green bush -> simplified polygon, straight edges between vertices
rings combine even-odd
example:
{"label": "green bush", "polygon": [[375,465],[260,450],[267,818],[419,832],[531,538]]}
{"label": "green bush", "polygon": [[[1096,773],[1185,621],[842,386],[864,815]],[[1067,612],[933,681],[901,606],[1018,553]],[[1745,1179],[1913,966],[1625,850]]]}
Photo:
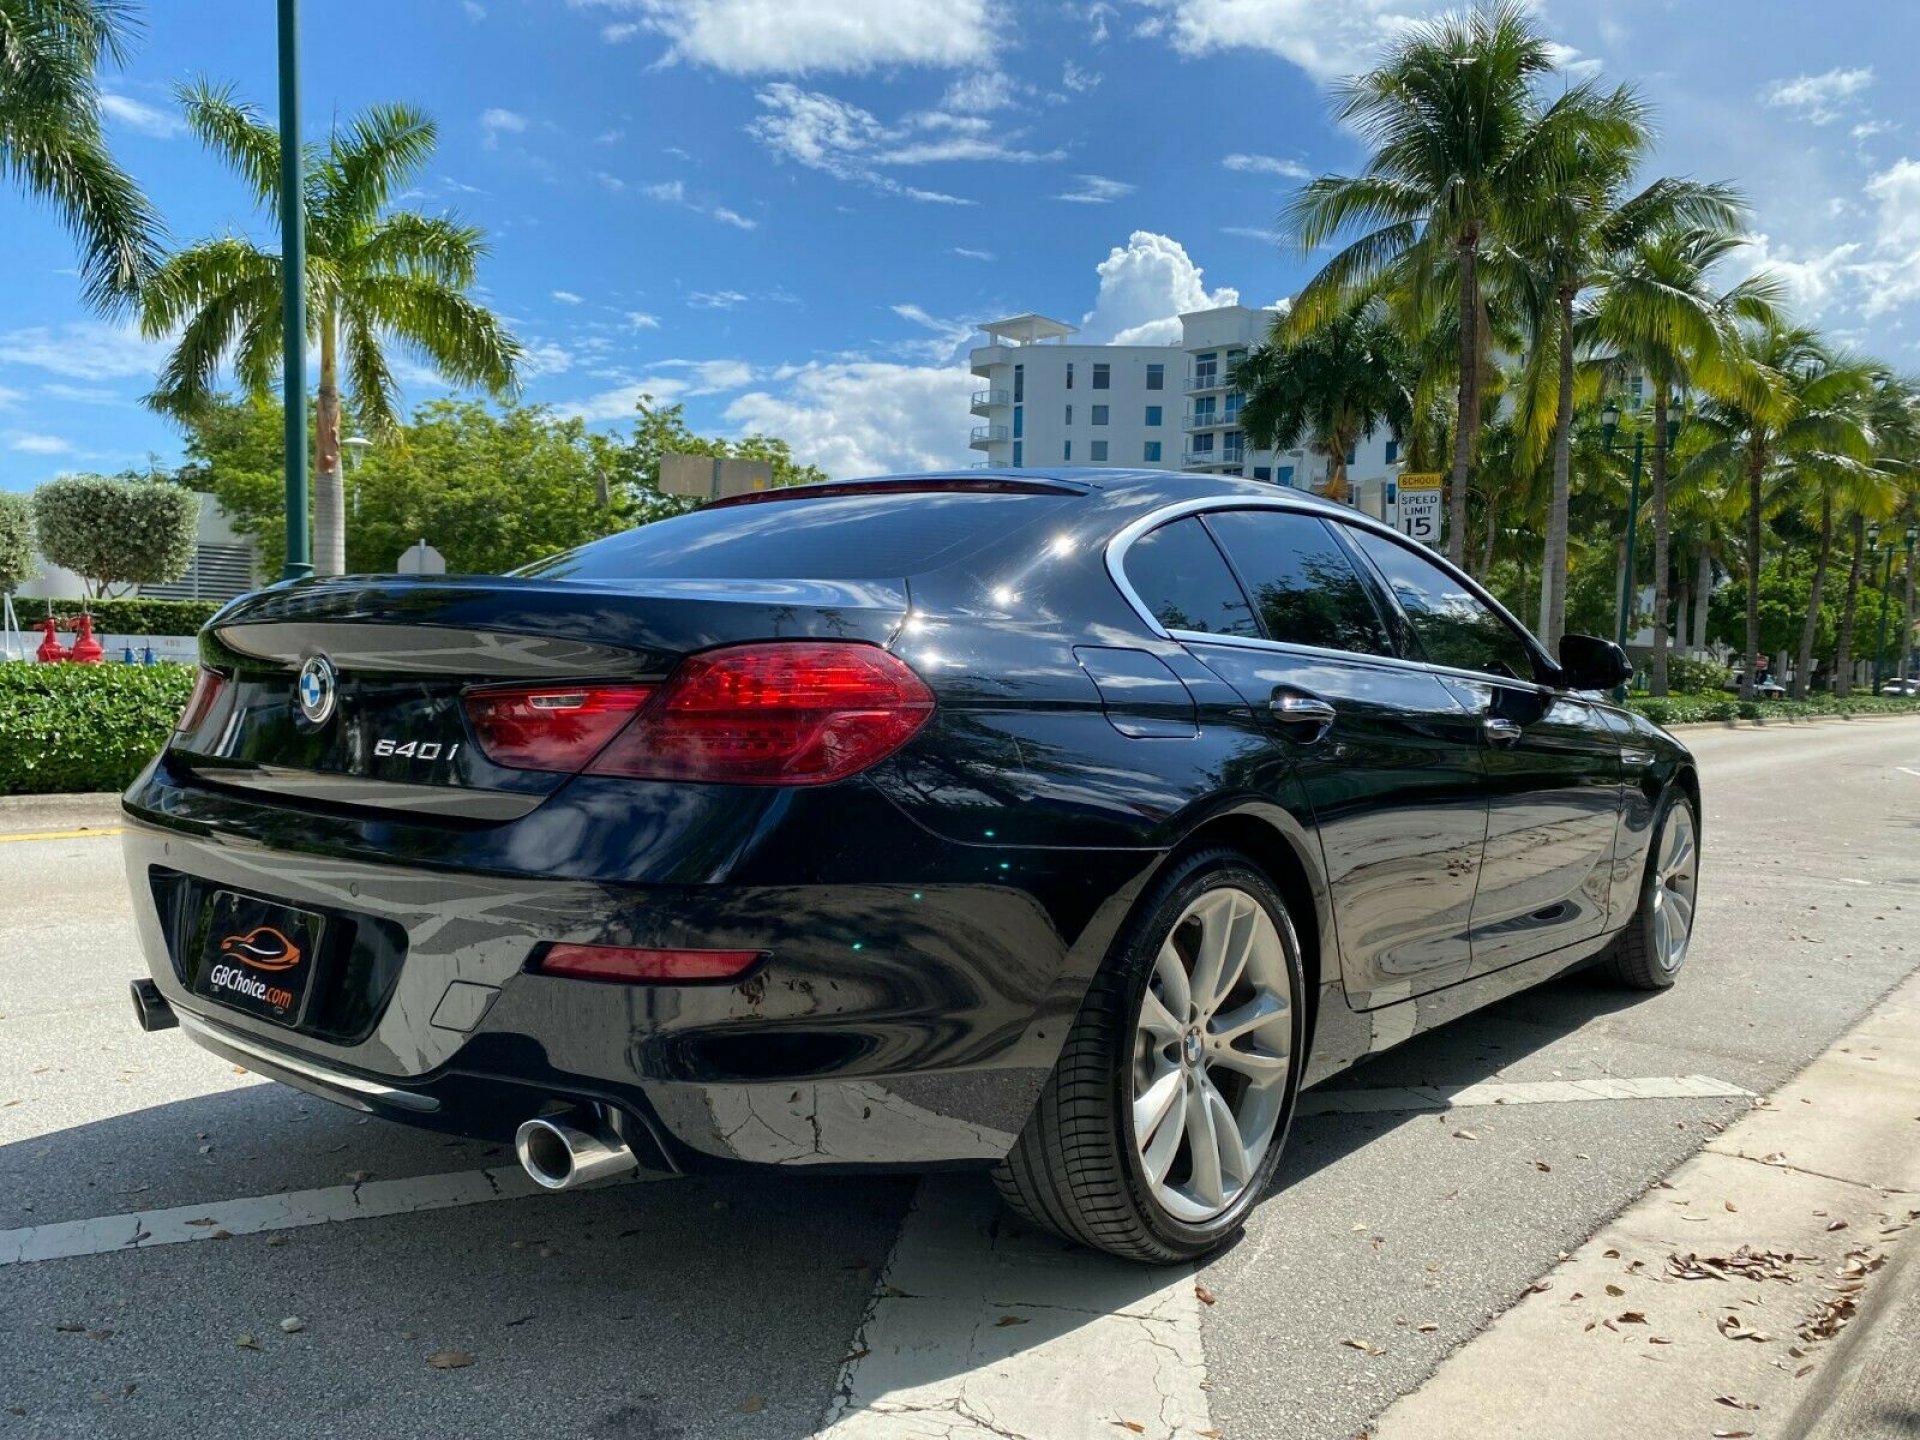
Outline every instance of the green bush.
{"label": "green bush", "polygon": [[1677,695],[1700,695],[1721,692],[1732,674],[1728,668],[1715,662],[1674,655],[1668,657],[1668,680],[1670,692]]}
{"label": "green bush", "polygon": [[49,563],[70,569],[90,582],[90,593],[103,594],[114,584],[171,582],[185,573],[193,561],[200,500],[193,492],[164,481],[116,478],[87,474],[67,474],[42,484],[33,494],[33,522],[39,547]]}
{"label": "green bush", "polygon": [[1675,695],[1663,698],[1631,697],[1628,705],[1660,725],[1740,720],[1774,720],[1838,715],[1897,714],[1920,714],[1920,698],[1858,695],[1842,698],[1821,694],[1803,701],[1783,700],[1742,701],[1729,697]]}
{"label": "green bush", "polygon": [[[224,602],[130,598],[84,601],[60,600],[52,602],[52,614],[66,622],[85,610],[93,616],[95,634],[174,636],[195,636]],[[45,602],[16,600],[16,606],[23,626],[34,626],[46,613]]]}
{"label": "green bush", "polygon": [[150,666],[49,664],[0,662],[0,795],[13,794],[123,790],[166,742],[194,684],[195,672],[191,667],[169,664]]}

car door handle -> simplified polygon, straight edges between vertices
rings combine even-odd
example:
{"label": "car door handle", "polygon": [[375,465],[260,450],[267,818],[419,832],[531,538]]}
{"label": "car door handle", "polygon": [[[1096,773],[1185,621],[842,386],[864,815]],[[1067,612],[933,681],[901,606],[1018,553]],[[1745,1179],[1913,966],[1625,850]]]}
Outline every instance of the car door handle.
{"label": "car door handle", "polygon": [[1337,717],[1336,709],[1331,703],[1311,693],[1282,687],[1273,692],[1268,707],[1273,720],[1286,734],[1302,743],[1312,744],[1321,739],[1331,727]]}
{"label": "car door handle", "polygon": [[1489,743],[1500,746],[1511,746],[1519,740],[1524,732],[1522,726],[1511,720],[1500,717],[1488,717],[1483,722],[1483,729]]}

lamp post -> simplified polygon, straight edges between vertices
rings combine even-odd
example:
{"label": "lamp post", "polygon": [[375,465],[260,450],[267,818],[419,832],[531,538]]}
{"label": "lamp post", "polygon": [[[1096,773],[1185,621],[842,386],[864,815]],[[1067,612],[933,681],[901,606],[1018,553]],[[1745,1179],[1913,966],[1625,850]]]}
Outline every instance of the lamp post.
{"label": "lamp post", "polygon": [[[1623,651],[1627,644],[1636,556],[1637,524],[1640,500],[1640,480],[1643,461],[1645,434],[1643,427],[1635,431],[1625,541],[1626,555],[1618,603],[1616,642]],[[1604,451],[1611,454],[1621,416],[1618,404],[1610,400],[1602,411],[1602,434]],[[1670,417],[1663,440],[1655,446],[1670,452],[1677,437],[1679,420]],[[1615,699],[1625,699],[1626,684],[1616,688]],[[1665,624],[1665,616],[1656,616],[1655,624]]]}
{"label": "lamp post", "polygon": [[1915,571],[1914,567],[1916,542],[1920,540],[1920,526],[1910,525],[1905,532],[1905,599],[1897,672],[1898,678],[1904,682],[1910,678],[1910,662],[1913,649],[1913,631],[1915,584]]}
{"label": "lamp post", "polygon": [[[1880,596],[1880,612],[1877,633],[1871,693],[1878,694],[1882,683],[1882,668],[1886,635],[1892,562],[1898,546],[1890,536],[1884,548],[1883,579]],[[1905,546],[1910,565],[1916,538],[1920,536],[1920,528],[1909,526],[1905,534]],[[1869,549],[1879,547],[1882,528],[1876,524],[1869,530]]]}
{"label": "lamp post", "polygon": [[283,384],[286,516],[286,555],[283,579],[303,579],[312,575],[306,412],[305,359],[306,331],[304,293],[305,245],[302,164],[300,140],[298,64],[298,0],[278,0],[280,186],[282,241]]}

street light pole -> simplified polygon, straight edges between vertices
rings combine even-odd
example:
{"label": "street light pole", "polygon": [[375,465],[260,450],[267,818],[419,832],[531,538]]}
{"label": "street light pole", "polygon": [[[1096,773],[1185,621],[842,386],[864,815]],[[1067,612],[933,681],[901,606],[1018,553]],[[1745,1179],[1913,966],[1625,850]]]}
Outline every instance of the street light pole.
{"label": "street light pole", "polygon": [[1890,539],[1884,547],[1885,558],[1879,604],[1879,613],[1874,664],[1870,694],[1878,694],[1882,683],[1882,667],[1887,625],[1888,595],[1891,579],[1891,568],[1896,547]]}
{"label": "street light pole", "polygon": [[[1627,643],[1635,569],[1638,513],[1640,502],[1640,482],[1645,444],[1645,431],[1636,430],[1630,481],[1624,568],[1618,601],[1616,644],[1624,651]],[[1610,401],[1601,412],[1603,449],[1611,454],[1620,418],[1618,405]],[[1678,434],[1679,419],[1669,418],[1664,437],[1656,437],[1655,448],[1671,453]],[[1617,702],[1625,699],[1627,686],[1623,683],[1613,693]],[[1660,615],[1653,618],[1656,625],[1664,625],[1667,617]]]}
{"label": "street light pole", "polygon": [[1910,661],[1913,648],[1915,577],[1914,563],[1916,542],[1920,540],[1920,526],[1909,525],[1905,533],[1905,604],[1903,608],[1903,621],[1897,665],[1897,676],[1903,682],[1910,678]]}
{"label": "street light pole", "polygon": [[286,556],[283,579],[303,579],[312,575],[306,412],[305,357],[306,330],[304,294],[305,248],[302,159],[300,140],[298,62],[298,0],[278,0],[279,125],[280,135],[280,197],[282,241],[283,384],[286,514]]}

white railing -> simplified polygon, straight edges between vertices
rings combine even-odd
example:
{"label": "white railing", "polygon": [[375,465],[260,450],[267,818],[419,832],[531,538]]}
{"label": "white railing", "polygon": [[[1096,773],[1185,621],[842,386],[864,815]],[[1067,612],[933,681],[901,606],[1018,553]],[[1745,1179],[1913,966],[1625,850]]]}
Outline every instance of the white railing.
{"label": "white railing", "polygon": [[971,428],[969,444],[971,448],[978,448],[997,443],[1004,442],[1010,438],[1009,426],[1001,425],[983,425]]}
{"label": "white railing", "polygon": [[989,388],[974,393],[971,400],[971,408],[976,413],[981,413],[988,409],[1005,406],[1010,403],[1010,392],[1003,388]]}

